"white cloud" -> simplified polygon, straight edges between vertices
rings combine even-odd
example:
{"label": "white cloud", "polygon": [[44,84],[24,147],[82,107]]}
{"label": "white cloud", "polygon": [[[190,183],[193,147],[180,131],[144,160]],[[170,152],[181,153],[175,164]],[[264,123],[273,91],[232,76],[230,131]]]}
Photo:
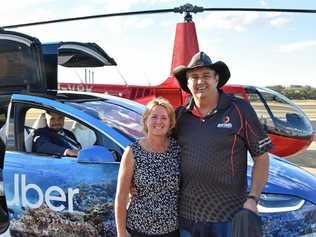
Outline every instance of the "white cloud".
{"label": "white cloud", "polygon": [[270,24],[275,27],[279,27],[277,28],[282,27],[288,25],[290,21],[289,18],[281,17],[277,17],[277,18],[270,20]]}
{"label": "white cloud", "polygon": [[270,13],[248,12],[214,12],[209,14],[204,18],[202,20],[198,20],[199,24],[204,30],[211,29],[217,29],[232,30],[240,32],[243,31],[247,31],[249,27],[253,26],[257,26],[261,24],[268,24],[274,27],[282,27],[286,26],[290,22],[290,18],[284,17],[287,15],[280,13]]}
{"label": "white cloud", "polygon": [[[165,3],[169,3],[172,1],[168,0],[114,0],[116,1],[110,0],[91,0],[93,1],[89,1],[89,4],[99,5],[99,6],[103,5],[105,10],[108,12],[112,12],[129,11],[132,7],[140,4],[142,5],[153,6],[157,4]],[[111,9],[110,11],[107,9]]]}
{"label": "white cloud", "polygon": [[[0,9],[0,21],[2,26],[7,25],[17,24],[36,21],[37,20],[46,20],[49,18],[53,19],[54,16],[56,18],[57,13],[55,12],[50,11],[50,9],[42,7],[38,7],[40,4],[38,0],[26,1],[21,1],[21,3],[13,0],[14,1],[6,1],[6,4],[2,5]],[[46,4],[44,3],[43,3],[44,6]],[[45,2],[49,2],[48,0]]]}
{"label": "white cloud", "polygon": [[126,20],[124,25],[125,27],[130,29],[131,28],[143,29],[148,27],[154,24],[155,23],[153,19],[149,17],[132,17],[134,18],[130,18],[127,22]]}
{"label": "white cloud", "polygon": [[[148,2],[144,0],[118,0],[114,1],[104,0],[92,0],[88,3],[82,0],[78,0],[75,5],[72,1],[67,1],[63,3],[52,0],[31,0],[27,2],[23,1],[19,2],[16,0],[10,0],[4,7],[0,8],[0,26],[10,25],[34,22],[51,20],[74,17],[94,15],[127,11],[136,4]],[[143,29],[152,25],[154,21],[147,17],[142,16],[142,19],[138,19],[131,17],[101,18],[102,20],[95,21],[97,25],[109,33],[113,32],[122,32],[127,26],[131,29],[135,28],[138,29]],[[70,22],[62,24],[61,23],[55,24],[50,24],[48,28],[58,28],[62,31],[66,25],[70,25],[73,23]],[[12,29],[24,32],[29,30],[33,31],[30,27],[26,28]],[[33,27],[33,29],[43,29],[47,28],[47,25]],[[150,3],[163,2],[167,0],[151,0]],[[83,25],[86,22],[92,22],[93,20],[81,21]]]}
{"label": "white cloud", "polygon": [[265,7],[266,5],[267,7],[267,1],[265,0],[260,0],[260,5]]}
{"label": "white cloud", "polygon": [[279,16],[284,15],[284,13],[278,12],[266,12],[264,13],[265,17],[270,18],[281,17]]}
{"label": "white cloud", "polygon": [[297,42],[283,45],[279,46],[279,50],[282,52],[293,52],[297,51],[304,50],[311,48],[316,48],[316,40],[312,40],[314,41],[309,41]]}
{"label": "white cloud", "polygon": [[11,0],[9,1],[5,1],[5,4],[2,4],[1,9],[1,11],[6,12],[7,10],[5,9],[19,9],[28,7],[36,5],[44,5],[49,3],[53,1],[51,0],[33,0],[23,1],[15,0]]}
{"label": "white cloud", "polygon": [[208,14],[208,16],[200,21],[200,27],[206,29],[214,28],[221,29],[229,30],[242,31],[246,30],[248,26],[252,24],[259,19],[260,15],[259,13],[255,12],[249,12],[245,13],[239,12],[226,12],[224,13],[218,12],[214,13],[212,13]]}
{"label": "white cloud", "polygon": [[[144,6],[144,9],[156,9],[158,4],[171,3],[167,0],[90,0],[88,4],[85,0],[78,0],[77,2],[67,1],[63,3],[59,1],[49,0],[31,0],[26,2],[24,1],[10,0],[5,6],[0,9],[0,19],[1,25],[9,25],[29,22],[51,20],[61,18],[73,17],[111,13],[134,10],[134,7]],[[245,31],[251,26],[255,24],[260,24],[265,21],[270,23],[273,27],[280,27],[285,25],[290,21],[283,17],[278,13],[239,12],[214,12],[209,14],[200,21],[202,28],[207,29],[212,28],[239,31]],[[138,20],[128,26],[135,28],[145,28],[153,25],[155,21],[145,18],[145,20]],[[121,17],[123,18],[115,18],[119,28],[126,25],[127,18]],[[132,21],[131,18],[128,18],[128,21]],[[172,1],[175,3],[178,1]]]}

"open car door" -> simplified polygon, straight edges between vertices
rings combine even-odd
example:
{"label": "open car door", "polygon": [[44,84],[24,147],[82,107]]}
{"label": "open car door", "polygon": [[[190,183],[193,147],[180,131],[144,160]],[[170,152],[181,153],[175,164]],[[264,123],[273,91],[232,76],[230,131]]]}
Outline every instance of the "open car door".
{"label": "open car door", "polygon": [[95,43],[68,42],[59,42],[55,43],[51,43],[43,44],[42,47],[43,55],[45,63],[45,69],[47,81],[47,85],[50,90],[57,91],[58,75],[58,65],[66,67],[79,68],[99,67],[108,66],[115,66],[117,65],[114,59],[109,56],[104,50]]}
{"label": "open car door", "polygon": [[9,102],[12,94],[37,94],[42,95],[46,94],[47,89],[47,82],[45,74],[45,67],[43,59],[42,50],[40,41],[36,38],[17,32],[0,30],[0,136],[4,143],[6,143],[6,121]]}
{"label": "open car door", "polygon": [[45,77],[42,57],[41,44],[39,40],[30,36],[16,32],[0,30],[0,130],[1,144],[0,167],[0,214],[0,233],[4,232],[7,228],[9,224],[8,214],[5,199],[5,195],[3,191],[3,186],[2,173],[4,161],[5,146],[6,138],[5,134],[6,128],[5,124],[7,115],[7,109],[12,94],[17,93],[45,93],[47,85]]}
{"label": "open car door", "polygon": [[39,40],[33,37],[16,32],[8,31],[0,31],[0,90],[1,96],[6,95],[10,95],[14,93],[20,93],[21,91],[38,93],[45,92],[47,88],[46,80],[45,76],[42,57],[41,44]]}

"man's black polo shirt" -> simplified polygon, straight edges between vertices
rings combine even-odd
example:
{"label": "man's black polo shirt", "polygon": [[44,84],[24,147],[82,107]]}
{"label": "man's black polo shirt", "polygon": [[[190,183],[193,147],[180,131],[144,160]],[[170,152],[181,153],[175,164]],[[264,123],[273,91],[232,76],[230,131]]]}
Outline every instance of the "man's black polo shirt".
{"label": "man's black polo shirt", "polygon": [[246,199],[247,187],[247,149],[254,158],[262,154],[271,149],[271,142],[261,125],[253,108],[246,102],[233,96],[220,92],[220,96],[218,105],[215,110],[203,118],[196,116],[192,111],[193,106],[181,107],[177,109],[177,121],[175,134],[182,149],[181,174],[181,189],[179,210],[180,217],[196,222],[222,222],[229,221],[237,210],[242,206]]}

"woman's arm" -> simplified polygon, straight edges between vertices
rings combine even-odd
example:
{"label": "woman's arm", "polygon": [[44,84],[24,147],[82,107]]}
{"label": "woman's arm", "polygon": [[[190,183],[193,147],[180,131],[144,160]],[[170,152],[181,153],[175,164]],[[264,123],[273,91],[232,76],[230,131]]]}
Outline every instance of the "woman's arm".
{"label": "woman's arm", "polygon": [[126,237],[127,235],[126,226],[127,206],[129,198],[129,193],[133,175],[134,171],[134,164],[135,162],[133,153],[130,147],[127,147],[122,157],[119,171],[118,178],[116,193],[115,202],[115,217],[118,237]]}

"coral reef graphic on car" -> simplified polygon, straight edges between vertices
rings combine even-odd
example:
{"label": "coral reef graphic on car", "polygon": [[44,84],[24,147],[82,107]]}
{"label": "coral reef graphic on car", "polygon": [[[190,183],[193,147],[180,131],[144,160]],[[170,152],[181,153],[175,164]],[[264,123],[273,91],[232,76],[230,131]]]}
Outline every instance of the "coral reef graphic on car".
{"label": "coral reef graphic on car", "polygon": [[[114,215],[114,203],[118,165],[114,164],[107,165],[93,164],[85,165],[74,162],[72,167],[60,170],[56,170],[56,176],[40,175],[36,176],[26,172],[22,173],[8,172],[5,175],[7,180],[12,180],[6,189],[10,219],[10,226],[11,236],[42,236],[44,233],[48,236],[115,236],[116,234]],[[78,176],[69,175],[74,169],[77,172]],[[59,175],[64,172],[63,176]]]}

